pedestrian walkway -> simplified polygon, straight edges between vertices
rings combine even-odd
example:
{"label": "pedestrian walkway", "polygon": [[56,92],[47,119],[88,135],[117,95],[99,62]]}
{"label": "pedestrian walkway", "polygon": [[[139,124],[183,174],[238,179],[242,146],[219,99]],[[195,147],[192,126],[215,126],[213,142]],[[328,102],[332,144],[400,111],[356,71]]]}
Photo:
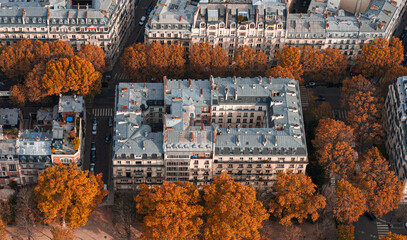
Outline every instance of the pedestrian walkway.
{"label": "pedestrian walkway", "polygon": [[309,105],[308,100],[308,89],[304,87],[306,86],[301,86],[300,89],[301,102],[303,110],[306,110],[307,109]]}
{"label": "pedestrian walkway", "polygon": [[378,235],[379,237],[382,236],[386,235],[389,231],[389,227],[388,224],[383,222],[378,219],[376,222],[377,226]]}
{"label": "pedestrian walkway", "polygon": [[92,109],[92,114],[96,117],[110,116],[111,118],[113,115],[113,108],[96,108]]}
{"label": "pedestrian walkway", "polygon": [[333,115],[334,119],[345,121],[346,120],[347,110],[343,109],[334,109],[333,111]]}
{"label": "pedestrian walkway", "polygon": [[115,73],[113,77],[115,80],[123,81],[124,80],[130,80],[130,78],[129,78],[122,72],[118,73]]}

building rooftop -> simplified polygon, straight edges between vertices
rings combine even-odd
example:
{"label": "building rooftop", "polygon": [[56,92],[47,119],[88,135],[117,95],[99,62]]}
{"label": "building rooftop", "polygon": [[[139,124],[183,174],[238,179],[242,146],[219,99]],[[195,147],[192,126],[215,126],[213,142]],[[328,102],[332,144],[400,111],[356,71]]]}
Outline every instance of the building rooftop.
{"label": "building rooftop", "polygon": [[52,108],[41,108],[37,110],[37,121],[49,121],[56,120],[58,117],[58,106],[56,105]]}
{"label": "building rooftop", "polygon": [[19,139],[19,155],[38,156],[47,155],[51,155],[51,142],[52,136],[50,133],[40,132],[34,132],[27,130],[26,130],[20,134]]}
{"label": "building rooftop", "polygon": [[84,104],[84,100],[83,96],[62,95],[61,97],[60,95],[58,106],[58,113],[71,113],[76,112],[74,113],[79,113],[83,112]]}
{"label": "building rooftop", "polygon": [[16,139],[2,139],[4,140],[0,140],[0,158],[2,158],[2,159],[7,156],[10,155],[14,156],[17,155],[16,146]]}
{"label": "building rooftop", "polygon": [[17,108],[11,108],[13,109],[7,108],[0,108],[0,125],[9,125],[13,127],[18,125],[19,115],[20,110]]}

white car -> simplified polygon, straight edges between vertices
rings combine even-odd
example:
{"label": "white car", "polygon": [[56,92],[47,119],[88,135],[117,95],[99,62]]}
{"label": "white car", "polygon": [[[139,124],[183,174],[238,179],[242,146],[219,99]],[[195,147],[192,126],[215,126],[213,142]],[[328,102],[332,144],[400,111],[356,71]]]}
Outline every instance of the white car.
{"label": "white car", "polygon": [[140,20],[139,25],[141,25],[141,27],[144,23],[146,19],[145,15],[144,17],[143,15]]}

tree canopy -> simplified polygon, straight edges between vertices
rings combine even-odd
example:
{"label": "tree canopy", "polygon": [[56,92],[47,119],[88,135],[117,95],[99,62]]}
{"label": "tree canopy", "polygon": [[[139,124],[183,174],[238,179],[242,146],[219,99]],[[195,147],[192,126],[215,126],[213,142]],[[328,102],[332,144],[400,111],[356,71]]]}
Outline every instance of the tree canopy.
{"label": "tree canopy", "polygon": [[355,187],[347,181],[343,179],[340,179],[335,187],[337,200],[334,209],[334,215],[336,219],[340,222],[345,223],[349,223],[356,222],[359,218],[359,216],[365,212],[366,208],[366,200],[361,190]]}
{"label": "tree canopy", "polygon": [[103,190],[104,185],[101,179],[102,174],[88,176],[88,171],[76,170],[76,164],[65,165],[61,164],[46,168],[44,172],[39,174],[37,186],[35,188],[35,194],[37,198],[39,212],[43,213],[45,223],[56,223],[65,226],[65,224],[72,228],[77,228],[86,224],[89,216],[95,208],[107,194],[107,190]]}
{"label": "tree canopy", "polygon": [[391,232],[388,232],[386,235],[382,236],[379,237],[379,240],[407,240],[407,237],[403,235],[396,234]]}
{"label": "tree canopy", "polygon": [[260,201],[256,200],[256,194],[255,190],[231,179],[226,173],[223,173],[219,176],[214,178],[214,181],[209,185],[204,185],[204,194],[203,198],[205,207],[204,212],[206,220],[204,232],[204,239],[208,239],[212,240],[219,239],[261,239],[257,229],[262,227],[261,223],[268,218],[267,212]]}
{"label": "tree canopy", "polygon": [[81,45],[81,48],[77,55],[77,56],[88,61],[92,63],[95,70],[101,73],[103,73],[104,72],[106,68],[106,64],[105,60],[106,56],[105,52],[99,47],[90,45],[88,44],[85,44]]}
{"label": "tree canopy", "polygon": [[270,205],[270,212],[280,219],[280,223],[284,225],[291,225],[293,219],[297,219],[301,223],[305,220],[310,217],[312,221],[316,221],[319,217],[318,210],[323,209],[326,204],[325,199],[326,198],[316,192],[316,185],[312,182],[311,178],[301,173],[294,173],[290,171],[277,173],[277,182],[274,186],[277,193],[275,198]]}

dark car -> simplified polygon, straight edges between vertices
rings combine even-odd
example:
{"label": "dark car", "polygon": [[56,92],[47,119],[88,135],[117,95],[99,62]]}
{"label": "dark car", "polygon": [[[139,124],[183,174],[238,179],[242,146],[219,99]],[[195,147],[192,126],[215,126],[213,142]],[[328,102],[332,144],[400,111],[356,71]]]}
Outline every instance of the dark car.
{"label": "dark car", "polygon": [[105,143],[110,143],[111,139],[111,135],[109,131],[108,133],[107,131],[105,139]]}
{"label": "dark car", "polygon": [[97,151],[93,150],[91,152],[91,163],[95,163],[96,159],[96,152]]}
{"label": "dark car", "polygon": [[96,164],[92,163],[90,165],[90,172],[94,172],[95,165]]}
{"label": "dark car", "polygon": [[148,16],[151,12],[153,7],[151,6],[149,6],[146,11],[146,13]]}
{"label": "dark car", "polygon": [[96,146],[95,142],[92,142],[91,145],[91,150],[94,151],[96,150]]}
{"label": "dark car", "polygon": [[326,101],[326,98],[322,96],[318,96],[317,99],[317,101]]}
{"label": "dark car", "polygon": [[108,122],[108,126],[111,127],[113,126],[113,121],[112,117],[109,117]]}

